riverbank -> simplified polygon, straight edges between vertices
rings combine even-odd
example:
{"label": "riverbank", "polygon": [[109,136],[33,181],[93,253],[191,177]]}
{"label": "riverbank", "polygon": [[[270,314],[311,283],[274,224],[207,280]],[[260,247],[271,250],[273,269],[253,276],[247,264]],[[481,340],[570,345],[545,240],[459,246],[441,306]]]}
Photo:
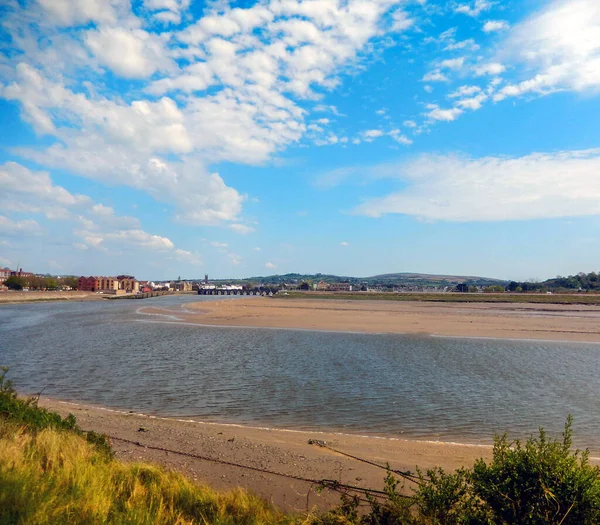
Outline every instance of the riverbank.
{"label": "riverbank", "polygon": [[59,301],[67,301],[72,300],[83,301],[98,300],[103,297],[93,292],[69,291],[30,291],[26,292],[22,291],[2,291],[0,294],[0,304],[14,304],[36,302]]}
{"label": "riverbank", "polygon": [[[318,480],[329,479],[352,485],[379,489],[383,487],[384,470],[341,454],[342,452],[380,464],[390,463],[391,468],[414,472],[417,465],[422,469],[440,466],[449,471],[464,466],[469,466],[480,457],[491,458],[491,447],[368,437],[329,433],[290,431],[198,422],[168,418],[161,418],[42,398],[40,405],[64,416],[73,412],[81,428],[112,436],[112,445],[117,457],[125,461],[140,461],[158,463],[168,468],[182,472],[194,480],[205,482],[215,489],[230,489],[241,486],[272,502],[281,509],[290,512],[305,511],[314,507],[326,509],[339,503],[339,493],[317,492],[313,485],[297,478]],[[308,443],[309,439],[324,441],[338,452]],[[247,466],[251,468],[229,465],[224,462]],[[214,460],[200,459],[193,456],[200,456]],[[184,456],[171,451],[185,452]],[[281,473],[276,475],[265,471]]]}
{"label": "riverbank", "polygon": [[413,302],[300,299],[285,301],[268,298],[252,298],[188,304],[184,309],[170,310],[153,307],[145,307],[139,312],[147,314],[175,316],[181,322],[220,326],[262,327],[373,333],[416,334],[461,337],[483,337],[509,339],[528,339],[589,342],[600,342],[600,307],[583,305],[480,303],[456,304]]}

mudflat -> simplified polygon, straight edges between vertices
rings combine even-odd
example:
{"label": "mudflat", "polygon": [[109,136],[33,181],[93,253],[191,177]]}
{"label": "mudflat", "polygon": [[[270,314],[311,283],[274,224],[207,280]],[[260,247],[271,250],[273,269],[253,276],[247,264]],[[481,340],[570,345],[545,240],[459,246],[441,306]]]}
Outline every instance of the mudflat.
{"label": "mudflat", "polygon": [[[382,490],[385,470],[342,454],[347,454],[382,465],[389,463],[392,469],[415,472],[416,465],[423,469],[439,466],[449,471],[464,466],[471,466],[477,458],[491,458],[492,446],[468,445],[341,434],[282,430],[209,423],[171,418],[162,418],[43,398],[39,404],[63,415],[74,413],[81,428],[102,433],[112,438],[111,442],[117,457],[125,461],[141,461],[161,464],[169,469],[182,472],[198,482],[207,483],[218,490],[241,487],[260,495],[285,511],[298,512],[317,508],[324,510],[339,503],[339,493],[327,491],[318,492],[315,484],[297,478],[312,480],[336,480],[346,484]],[[331,448],[309,444],[309,440],[319,440]],[[412,483],[407,482],[403,490],[409,493]]]}
{"label": "mudflat", "polygon": [[170,310],[153,307],[143,307],[142,313],[175,316],[178,321],[205,325],[282,328],[372,333],[415,334],[463,337],[488,337],[510,339],[532,339],[565,341],[600,342],[600,306],[548,304],[480,303],[443,303],[353,300],[311,299],[280,299],[258,297],[240,299],[194,303],[175,310]]}

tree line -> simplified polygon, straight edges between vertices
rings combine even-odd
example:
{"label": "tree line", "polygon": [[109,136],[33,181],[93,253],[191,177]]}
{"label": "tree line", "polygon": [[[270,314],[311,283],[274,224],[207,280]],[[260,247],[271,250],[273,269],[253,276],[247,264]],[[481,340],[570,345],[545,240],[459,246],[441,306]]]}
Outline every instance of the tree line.
{"label": "tree line", "polygon": [[22,276],[12,275],[3,284],[12,290],[22,290],[24,289],[37,290],[77,289],[77,277],[63,277],[59,278],[51,276]]}

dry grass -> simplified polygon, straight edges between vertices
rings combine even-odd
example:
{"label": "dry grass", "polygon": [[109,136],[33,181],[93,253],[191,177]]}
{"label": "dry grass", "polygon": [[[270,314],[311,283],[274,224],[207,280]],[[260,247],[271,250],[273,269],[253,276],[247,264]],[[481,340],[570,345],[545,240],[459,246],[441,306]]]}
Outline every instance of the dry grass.
{"label": "dry grass", "polygon": [[144,524],[195,524],[252,525],[290,523],[293,518],[281,514],[267,503],[241,489],[220,493],[206,487],[196,485],[179,474],[146,464],[125,464],[100,453],[97,448],[73,432],[45,429],[38,433],[32,433],[0,419],[0,524],[90,524],[95,523]]}

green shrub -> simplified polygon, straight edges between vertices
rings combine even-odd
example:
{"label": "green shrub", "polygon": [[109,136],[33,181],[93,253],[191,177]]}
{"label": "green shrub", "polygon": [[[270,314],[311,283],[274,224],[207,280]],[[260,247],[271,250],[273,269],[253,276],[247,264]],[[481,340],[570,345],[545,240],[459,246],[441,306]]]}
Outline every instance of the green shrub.
{"label": "green shrub", "polygon": [[428,470],[425,475],[419,474],[419,482],[410,500],[401,497],[397,490],[398,483],[389,471],[386,480],[387,499],[383,502],[369,497],[370,509],[361,516],[358,511],[358,499],[348,499],[329,515],[345,517],[348,522],[366,525],[412,525],[416,524],[439,525],[595,525],[600,523],[600,469],[589,464],[589,452],[572,451],[572,418],[568,416],[562,440],[550,439],[542,428],[538,437],[531,437],[523,445],[519,440],[509,441],[506,435],[496,437],[491,462],[487,463],[480,458],[471,469],[462,469],[450,474],[438,468]]}

